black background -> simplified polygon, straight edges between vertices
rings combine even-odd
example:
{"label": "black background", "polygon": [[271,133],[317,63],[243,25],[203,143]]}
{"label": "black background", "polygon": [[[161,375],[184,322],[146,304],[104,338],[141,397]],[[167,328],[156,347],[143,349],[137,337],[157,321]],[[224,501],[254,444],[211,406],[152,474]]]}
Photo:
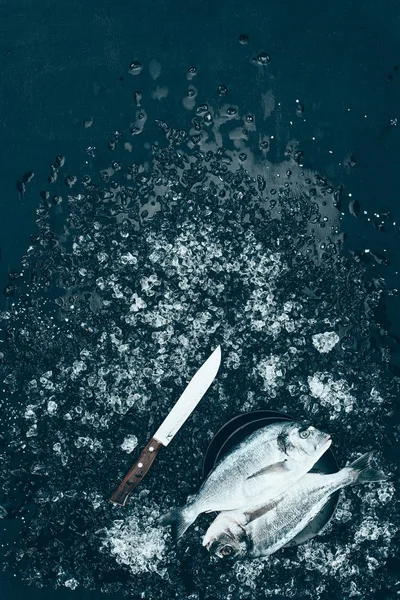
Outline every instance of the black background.
{"label": "black background", "polygon": [[[39,198],[40,183],[46,180],[50,164],[58,153],[66,155],[70,172],[82,164],[86,146],[106,139],[127,120],[127,115],[132,109],[132,92],[135,88],[127,71],[131,62],[138,59],[145,64],[155,58],[162,66],[162,83],[169,88],[171,97],[190,66],[197,66],[203,90],[214,92],[220,83],[227,83],[244,106],[254,104],[252,91],[241,68],[243,52],[250,57],[261,51],[269,52],[274,69],[276,98],[284,107],[274,121],[275,134],[284,138],[289,134],[289,115],[294,115],[296,98],[304,104],[306,121],[296,133],[306,153],[307,166],[318,169],[337,183],[344,182],[346,194],[351,193],[361,204],[361,219],[350,216],[345,203],[343,217],[348,249],[358,251],[369,248],[390,259],[390,267],[382,267],[372,261],[368,268],[386,278],[390,288],[398,285],[398,235],[377,232],[367,218],[373,212],[391,211],[393,223],[400,219],[398,191],[398,129],[388,124],[398,116],[400,89],[400,10],[397,0],[378,3],[374,0],[320,2],[312,0],[300,3],[289,0],[206,1],[156,0],[151,1],[104,0],[81,2],[77,0],[1,0],[0,5],[0,248],[0,286],[5,287],[9,272],[19,268],[19,262],[35,229],[35,211]],[[1,574],[0,579],[2,598],[9,600],[28,594],[32,600],[47,598],[97,598],[98,594],[77,590],[46,591],[27,588]],[[399,335],[400,327],[396,297],[392,296],[387,305],[390,332]],[[17,183],[28,170],[35,173],[34,182],[23,195],[17,191]],[[341,164],[351,153],[357,160],[349,174]],[[184,111],[177,93],[175,120],[179,121]],[[242,33],[249,36],[249,44],[244,49],[237,39]],[[82,127],[82,121],[92,116],[94,122],[90,130]],[[10,301],[2,296],[2,308]]]}

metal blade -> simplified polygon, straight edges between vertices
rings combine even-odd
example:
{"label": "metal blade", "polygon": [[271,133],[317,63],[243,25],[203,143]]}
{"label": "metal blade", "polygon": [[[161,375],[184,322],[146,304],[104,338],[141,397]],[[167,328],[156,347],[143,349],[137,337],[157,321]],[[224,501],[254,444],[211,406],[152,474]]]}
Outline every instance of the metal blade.
{"label": "metal blade", "polygon": [[193,377],[180,397],[153,437],[165,446],[167,446],[177,432],[193,411],[212,383],[218,371],[221,360],[221,349],[219,345]]}

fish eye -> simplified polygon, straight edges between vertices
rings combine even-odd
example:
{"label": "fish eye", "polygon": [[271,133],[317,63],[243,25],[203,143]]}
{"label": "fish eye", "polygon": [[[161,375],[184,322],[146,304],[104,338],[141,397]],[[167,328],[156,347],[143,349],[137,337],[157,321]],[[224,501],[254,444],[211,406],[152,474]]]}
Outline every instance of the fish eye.
{"label": "fish eye", "polygon": [[299,432],[299,436],[303,439],[304,439],[308,438],[311,432],[307,429],[308,430],[304,430]]}
{"label": "fish eye", "polygon": [[232,546],[226,545],[219,550],[219,555],[222,557],[227,557],[232,556],[233,552],[234,554],[234,548],[233,550]]}

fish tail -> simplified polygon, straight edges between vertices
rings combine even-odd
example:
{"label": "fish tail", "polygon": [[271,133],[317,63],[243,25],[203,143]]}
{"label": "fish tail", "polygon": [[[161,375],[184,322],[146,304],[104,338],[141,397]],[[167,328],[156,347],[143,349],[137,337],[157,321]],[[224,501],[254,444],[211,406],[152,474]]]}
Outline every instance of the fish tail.
{"label": "fish tail", "polygon": [[363,455],[357,459],[347,467],[345,467],[351,471],[352,479],[352,484],[355,485],[372,482],[386,481],[388,478],[384,473],[375,469],[371,465],[371,460],[373,456],[373,452],[368,452]]}
{"label": "fish tail", "polygon": [[169,511],[164,515],[160,518],[159,523],[162,525],[170,526],[172,535],[176,538],[180,538],[186,531],[190,525],[194,522],[197,517],[197,513],[193,510],[192,505],[188,507],[181,507],[175,508]]}

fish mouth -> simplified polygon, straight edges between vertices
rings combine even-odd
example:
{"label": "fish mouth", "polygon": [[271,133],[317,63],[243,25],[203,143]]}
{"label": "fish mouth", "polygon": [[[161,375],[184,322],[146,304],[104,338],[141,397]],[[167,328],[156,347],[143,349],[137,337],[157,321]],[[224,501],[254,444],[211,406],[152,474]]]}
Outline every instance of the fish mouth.
{"label": "fish mouth", "polygon": [[319,453],[320,451],[321,455],[326,452],[331,445],[332,443],[332,439],[330,435],[328,433],[327,436],[325,440],[320,447]]}
{"label": "fish mouth", "polygon": [[[216,533],[207,538],[203,539],[203,545],[207,550],[209,552],[214,552],[220,558],[231,558],[240,553],[240,542],[247,539],[246,532],[243,526],[235,519],[231,519],[233,525],[238,529],[234,532],[228,528],[221,533]],[[229,547],[230,549],[229,553],[219,552],[221,549]]]}
{"label": "fish mouth", "polygon": [[[215,535],[214,535],[208,539],[204,539],[202,543],[203,546],[210,552],[212,548],[215,544],[219,542],[219,536]],[[225,531],[224,530],[224,534],[228,539],[228,543],[231,539],[234,543],[235,539],[235,538],[233,534],[229,530]],[[238,525],[244,531],[243,527],[237,523],[235,520],[234,523]]]}
{"label": "fish mouth", "polygon": [[331,436],[327,434],[326,439],[316,448],[315,449],[313,454],[312,455],[312,461],[313,465],[317,463],[319,459],[323,456],[330,446],[331,446],[332,440]]}

